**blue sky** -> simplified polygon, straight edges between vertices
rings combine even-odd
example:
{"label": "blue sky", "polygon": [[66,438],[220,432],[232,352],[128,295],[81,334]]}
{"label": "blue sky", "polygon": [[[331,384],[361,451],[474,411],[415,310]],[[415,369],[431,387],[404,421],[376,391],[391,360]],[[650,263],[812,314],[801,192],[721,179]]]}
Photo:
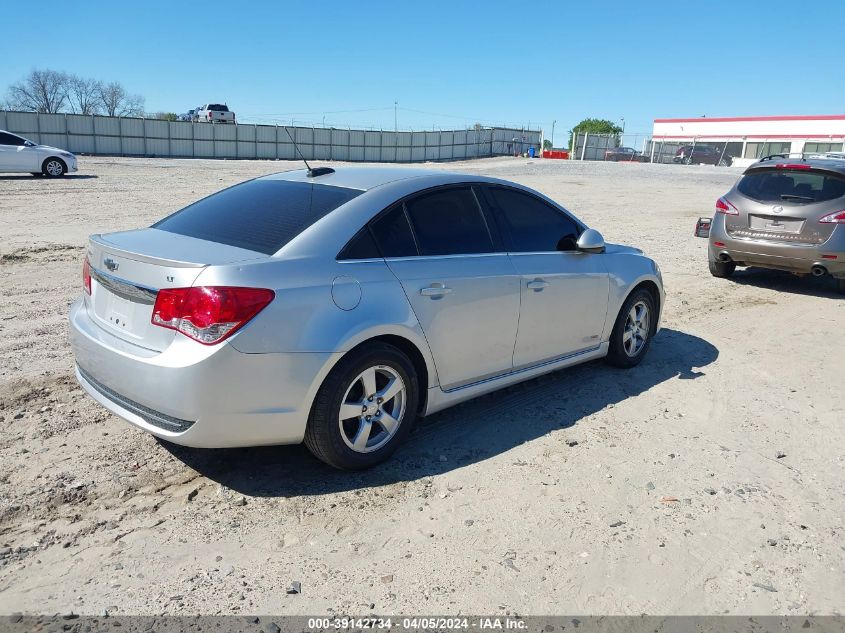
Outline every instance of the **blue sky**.
{"label": "blue sky", "polygon": [[566,131],[585,116],[625,120],[628,133],[649,133],[653,119],[663,117],[845,113],[845,80],[840,70],[845,1],[763,2],[608,1],[599,3],[452,2],[255,2],[226,0],[175,2],[6,3],[2,10],[5,32],[21,34],[0,39],[0,93],[33,68],[50,68],[123,83],[129,91],[145,95],[147,111],[183,111],[207,101],[226,101],[244,122],[304,122],[393,128],[394,101],[398,101],[398,125],[404,129],[461,128],[477,122],[543,126],[548,136],[554,119],[556,145],[564,144]]}

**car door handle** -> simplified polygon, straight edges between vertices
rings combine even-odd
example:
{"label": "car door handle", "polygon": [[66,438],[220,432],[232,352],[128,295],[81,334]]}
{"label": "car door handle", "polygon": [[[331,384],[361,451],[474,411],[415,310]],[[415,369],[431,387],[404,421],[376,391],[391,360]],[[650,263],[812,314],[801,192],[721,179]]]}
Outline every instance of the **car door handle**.
{"label": "car door handle", "polygon": [[433,285],[420,289],[420,295],[428,297],[437,298],[444,296],[452,292],[452,289],[442,284],[433,284]]}
{"label": "car door handle", "polygon": [[535,279],[527,283],[527,288],[532,290],[539,291],[549,286],[549,282],[541,279]]}

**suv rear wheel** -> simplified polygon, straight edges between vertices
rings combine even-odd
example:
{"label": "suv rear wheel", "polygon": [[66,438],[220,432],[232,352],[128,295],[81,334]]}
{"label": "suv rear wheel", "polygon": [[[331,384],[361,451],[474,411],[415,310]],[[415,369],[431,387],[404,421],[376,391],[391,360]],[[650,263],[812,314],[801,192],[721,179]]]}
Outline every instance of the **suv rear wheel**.
{"label": "suv rear wheel", "polygon": [[709,269],[712,276],[720,278],[726,278],[731,276],[735,271],[737,265],[733,262],[727,262],[709,261]]}
{"label": "suv rear wheel", "polygon": [[307,426],[304,440],[307,447],[318,459],[339,469],[356,470],[370,467],[387,459],[409,434],[417,415],[418,397],[418,379],[413,365],[404,353],[392,346],[380,342],[351,351],[333,368],[317,393]]}

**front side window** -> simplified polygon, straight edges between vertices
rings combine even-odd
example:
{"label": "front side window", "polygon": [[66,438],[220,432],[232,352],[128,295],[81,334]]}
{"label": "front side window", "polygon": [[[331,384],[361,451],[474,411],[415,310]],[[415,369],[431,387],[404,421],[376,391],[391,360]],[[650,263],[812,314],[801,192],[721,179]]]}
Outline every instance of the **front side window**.
{"label": "front side window", "polygon": [[273,254],[314,223],[332,211],[361,194],[360,190],[301,182],[256,179],[234,186],[209,196],[154,224],[152,228],[268,254]]}
{"label": "front side window", "polygon": [[421,195],[406,202],[406,210],[414,232],[420,255],[424,256],[487,253],[493,252],[492,240],[485,220],[471,187],[463,187],[449,188]]}
{"label": "front side window", "polygon": [[544,252],[576,250],[576,244],[580,231],[578,224],[564,213],[536,197],[517,190],[496,187],[487,189],[508,252]]}
{"label": "front side window", "polygon": [[0,145],[20,146],[24,146],[26,144],[26,140],[13,134],[5,133],[0,132]]}

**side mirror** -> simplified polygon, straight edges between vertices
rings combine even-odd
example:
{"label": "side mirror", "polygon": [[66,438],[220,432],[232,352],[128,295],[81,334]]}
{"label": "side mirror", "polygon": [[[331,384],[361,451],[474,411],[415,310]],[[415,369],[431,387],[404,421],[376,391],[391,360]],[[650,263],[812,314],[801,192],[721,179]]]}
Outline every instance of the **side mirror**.
{"label": "side mirror", "polygon": [[603,253],[605,250],[605,243],[602,235],[597,231],[593,229],[586,229],[579,237],[576,244],[578,250],[583,252],[592,253]]}
{"label": "side mirror", "polygon": [[24,144],[24,146],[29,147],[34,147],[37,145],[33,142],[28,140],[26,140]]}

